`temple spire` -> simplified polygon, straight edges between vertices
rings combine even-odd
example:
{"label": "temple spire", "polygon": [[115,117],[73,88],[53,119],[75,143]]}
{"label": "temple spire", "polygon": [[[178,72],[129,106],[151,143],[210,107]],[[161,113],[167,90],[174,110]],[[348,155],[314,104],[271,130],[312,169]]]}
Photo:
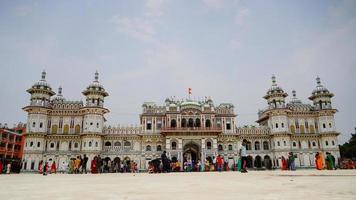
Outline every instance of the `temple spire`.
{"label": "temple spire", "polygon": [[46,73],[44,69],[41,76],[41,80],[44,81],[45,81],[46,75]]}
{"label": "temple spire", "polygon": [[97,70],[95,73],[95,82],[98,82],[99,76],[99,74]]}

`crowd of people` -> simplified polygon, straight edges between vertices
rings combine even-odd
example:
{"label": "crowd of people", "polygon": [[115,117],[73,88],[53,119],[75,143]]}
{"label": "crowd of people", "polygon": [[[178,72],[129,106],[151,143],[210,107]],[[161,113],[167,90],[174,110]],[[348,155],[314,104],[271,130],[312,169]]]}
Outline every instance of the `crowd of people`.
{"label": "crowd of people", "polygon": [[[202,162],[199,160],[196,161],[190,158],[184,158],[182,163],[175,158],[171,161],[166,154],[166,150],[162,153],[161,157],[150,161],[148,164],[148,173],[157,173],[178,172],[182,171],[187,172],[220,171],[239,171],[242,173],[247,173],[247,162],[248,162],[246,150],[246,143],[244,140],[239,151],[239,158],[231,165],[229,165],[228,160],[219,154],[215,157],[208,157]],[[80,174],[89,172],[86,170],[89,167],[91,173],[95,174],[98,173],[119,173],[130,172],[134,173],[138,172],[138,167],[137,163],[129,159],[122,160],[118,157],[113,160],[107,157],[102,159],[100,155],[93,158],[88,165],[89,158],[84,153],[83,157],[78,155],[76,158],[71,158],[68,163],[64,162],[58,164],[58,173]],[[321,170],[325,169],[332,170],[336,169],[335,158],[330,152],[326,152],[325,160],[322,152],[317,152],[315,156],[315,165],[316,169]],[[38,173],[45,175],[53,173],[57,173],[57,162],[49,160],[52,162],[40,161],[38,168]],[[286,159],[283,155],[281,158],[281,170],[296,170],[295,159],[298,157],[291,151]],[[0,174],[8,174],[13,170],[11,163],[0,160]]]}
{"label": "crowd of people", "polygon": [[[79,174],[84,174],[88,173],[87,166],[89,158],[84,153],[84,156],[78,156],[75,158],[71,158],[68,163],[63,161],[63,162],[59,164],[57,172],[57,163],[54,161],[50,164],[47,162],[40,161],[38,169],[38,173],[45,175],[60,172],[58,173]],[[121,161],[118,157],[112,161],[107,158],[102,159],[99,155],[94,157],[90,163],[89,169],[92,174],[103,173],[114,173],[133,172],[133,173],[138,172],[137,162],[126,160]]]}
{"label": "crowd of people", "polygon": [[5,174],[16,173],[20,173],[22,166],[22,164],[20,160],[11,160],[1,159],[0,157],[0,174]]}

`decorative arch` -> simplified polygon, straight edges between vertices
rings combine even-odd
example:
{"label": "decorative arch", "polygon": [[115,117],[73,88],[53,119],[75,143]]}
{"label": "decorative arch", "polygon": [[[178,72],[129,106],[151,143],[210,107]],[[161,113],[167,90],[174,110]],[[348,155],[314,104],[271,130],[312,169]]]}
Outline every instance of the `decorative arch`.
{"label": "decorative arch", "polygon": [[81,129],[79,124],[75,126],[75,133],[78,134],[80,133],[80,129]]}
{"label": "decorative arch", "polygon": [[269,150],[269,145],[267,141],[264,141],[263,144],[263,149],[265,150]]}
{"label": "decorative arch", "polygon": [[210,128],[211,126],[211,120],[210,119],[206,119],[205,123],[205,127]]}
{"label": "decorative arch", "polygon": [[69,132],[69,126],[67,123],[65,126],[64,124],[63,133],[64,134],[68,134]]}
{"label": "decorative arch", "polygon": [[171,128],[176,128],[177,127],[177,123],[176,119],[172,119],[171,122]]}
{"label": "decorative arch", "polygon": [[53,134],[57,134],[58,129],[58,125],[52,125],[51,132]]}
{"label": "decorative arch", "polygon": [[105,147],[110,147],[111,146],[111,142],[110,141],[106,141],[105,143]]}

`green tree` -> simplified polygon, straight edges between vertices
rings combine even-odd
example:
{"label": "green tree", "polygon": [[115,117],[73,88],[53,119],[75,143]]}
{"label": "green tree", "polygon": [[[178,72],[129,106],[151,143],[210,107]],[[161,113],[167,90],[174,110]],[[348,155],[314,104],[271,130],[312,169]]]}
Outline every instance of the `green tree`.
{"label": "green tree", "polygon": [[351,158],[349,159],[356,158],[356,127],[355,129],[355,134],[351,134],[351,136],[350,140],[342,145],[339,145],[341,157],[346,158]]}

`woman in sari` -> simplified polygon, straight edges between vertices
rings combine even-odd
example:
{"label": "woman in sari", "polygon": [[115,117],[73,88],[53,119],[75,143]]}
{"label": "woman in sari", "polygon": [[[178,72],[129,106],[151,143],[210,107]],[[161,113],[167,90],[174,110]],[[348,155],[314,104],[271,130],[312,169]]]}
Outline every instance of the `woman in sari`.
{"label": "woman in sari", "polygon": [[316,169],[318,170],[322,170],[324,168],[323,163],[323,158],[322,153],[317,152],[315,157],[316,161],[315,159],[316,165]]}
{"label": "woman in sari", "polygon": [[241,171],[242,165],[242,161],[241,157],[239,157],[237,163],[237,171]]}
{"label": "woman in sari", "polygon": [[327,152],[326,155],[327,153],[326,161],[327,159],[327,169],[329,170],[333,170],[334,168],[334,161],[333,161],[331,153]]}
{"label": "woman in sari", "polygon": [[42,174],[43,172],[43,160],[41,160],[39,164],[38,169],[39,174]]}
{"label": "woman in sari", "polygon": [[287,170],[287,162],[285,158],[284,157],[283,155],[281,161],[282,159],[282,170]]}
{"label": "woman in sari", "polygon": [[51,173],[56,173],[56,169],[57,169],[55,161],[54,160],[51,166]]}
{"label": "woman in sari", "polygon": [[97,168],[97,157],[95,156],[91,162],[91,173],[94,174],[98,173]]}

